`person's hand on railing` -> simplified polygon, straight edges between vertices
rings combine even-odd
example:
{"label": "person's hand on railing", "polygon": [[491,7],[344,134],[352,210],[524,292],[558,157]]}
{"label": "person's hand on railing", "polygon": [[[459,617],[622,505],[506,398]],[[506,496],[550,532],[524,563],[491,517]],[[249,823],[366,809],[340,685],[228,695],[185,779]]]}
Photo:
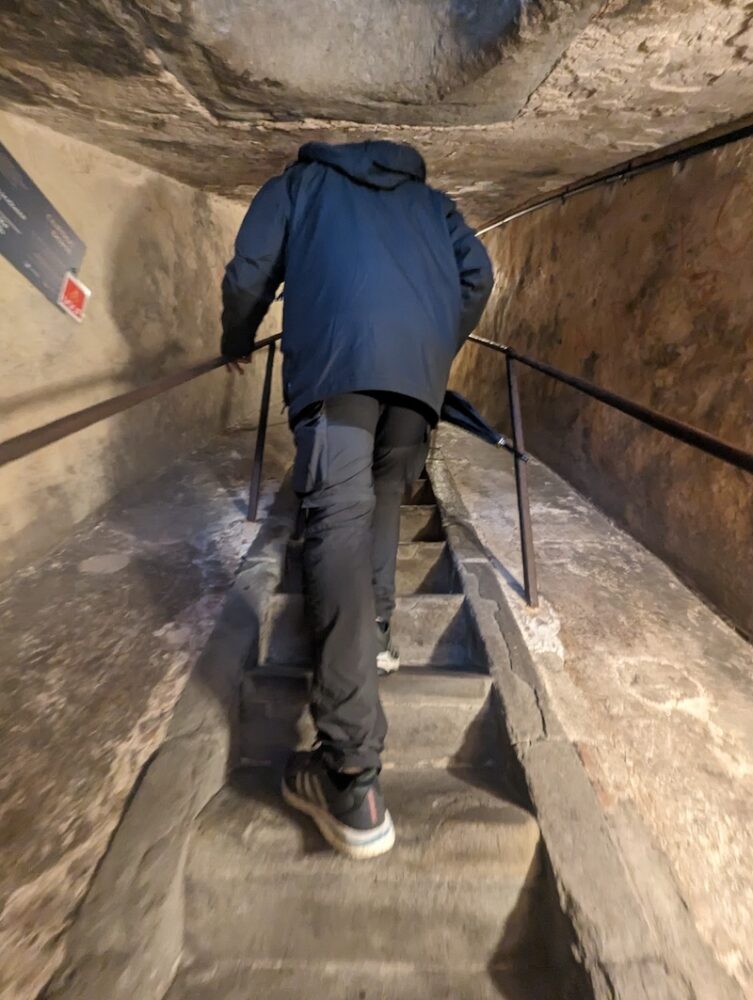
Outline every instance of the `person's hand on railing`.
{"label": "person's hand on railing", "polygon": [[225,368],[230,373],[235,372],[243,376],[244,372],[243,365],[247,365],[251,360],[251,356],[250,354],[246,356],[235,358],[225,358]]}

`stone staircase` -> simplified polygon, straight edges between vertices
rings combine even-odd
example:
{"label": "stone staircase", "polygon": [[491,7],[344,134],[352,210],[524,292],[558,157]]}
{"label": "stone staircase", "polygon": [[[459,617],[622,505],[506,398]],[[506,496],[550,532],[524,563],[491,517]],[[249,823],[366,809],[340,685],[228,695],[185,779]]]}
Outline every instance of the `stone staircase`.
{"label": "stone staircase", "polygon": [[500,776],[504,773],[491,680],[479,653],[429,482],[424,479],[409,489],[403,509],[394,631],[404,664],[398,674],[382,680],[382,699],[391,725],[384,760],[383,789],[398,830],[393,852],[373,862],[353,862],[329,850],[310,821],[285,807],[279,792],[282,763],[292,747],[311,745],[314,735],[306,710],[312,650],[304,616],[299,542],[289,541],[280,590],[268,601],[263,615],[258,655],[243,677],[240,765],[198,818],[191,840],[186,870],[184,952],[168,1000],[292,1000],[298,998],[337,1000],[487,1000],[555,1000],[563,995],[553,987],[546,957],[547,891],[542,871],[538,826],[531,814],[508,801]]}

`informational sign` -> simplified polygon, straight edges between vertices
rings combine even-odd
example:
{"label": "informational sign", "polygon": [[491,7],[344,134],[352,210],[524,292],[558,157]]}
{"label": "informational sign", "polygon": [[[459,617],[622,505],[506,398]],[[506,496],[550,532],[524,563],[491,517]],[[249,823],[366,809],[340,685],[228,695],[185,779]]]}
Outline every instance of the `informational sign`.
{"label": "informational sign", "polygon": [[83,308],[89,293],[85,286],[79,285],[85,294],[76,293],[68,282],[78,283],[75,274],[81,265],[85,251],[85,245],[4,147],[0,142],[0,253],[51,301],[79,319],[83,317]]}
{"label": "informational sign", "polygon": [[68,273],[65,278],[58,299],[58,305],[80,323],[84,316],[86,304],[91,293],[87,287],[72,274]]}

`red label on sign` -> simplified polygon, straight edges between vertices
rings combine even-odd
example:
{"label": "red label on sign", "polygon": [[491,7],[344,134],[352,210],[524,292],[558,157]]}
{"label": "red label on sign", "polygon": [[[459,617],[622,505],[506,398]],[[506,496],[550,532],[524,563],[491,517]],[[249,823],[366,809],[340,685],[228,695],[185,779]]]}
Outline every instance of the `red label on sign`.
{"label": "red label on sign", "polygon": [[75,319],[80,322],[83,318],[87,302],[91,291],[69,271],[65,276],[58,300],[59,306]]}

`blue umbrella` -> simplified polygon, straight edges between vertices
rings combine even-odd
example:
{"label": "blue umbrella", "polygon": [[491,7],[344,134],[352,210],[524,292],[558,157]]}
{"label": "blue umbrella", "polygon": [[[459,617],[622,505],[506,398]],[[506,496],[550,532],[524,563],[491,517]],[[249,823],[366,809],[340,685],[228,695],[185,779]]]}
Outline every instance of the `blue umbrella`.
{"label": "blue umbrella", "polygon": [[[482,440],[494,446],[503,448],[515,455],[515,450],[511,442],[488,423],[484,419],[470,402],[460,394],[448,389],[444,397],[440,416],[443,421],[450,423],[478,437]],[[521,455],[522,460],[527,460],[527,456]]]}

